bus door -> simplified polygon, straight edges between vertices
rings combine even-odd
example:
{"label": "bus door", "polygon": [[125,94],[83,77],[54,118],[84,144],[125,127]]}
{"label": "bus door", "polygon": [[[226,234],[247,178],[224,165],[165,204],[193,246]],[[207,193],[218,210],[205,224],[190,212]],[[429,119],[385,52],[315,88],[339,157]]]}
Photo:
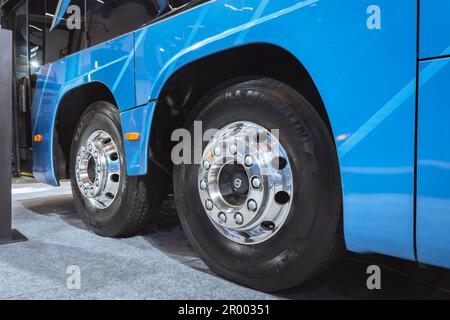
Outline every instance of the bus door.
{"label": "bus door", "polygon": [[417,255],[419,262],[446,267],[450,268],[450,0],[428,0],[421,2],[419,78],[417,163],[417,198],[416,233]]}
{"label": "bus door", "polygon": [[30,54],[28,38],[29,34],[27,4],[26,1],[21,1],[10,11],[8,19],[10,28],[13,33],[13,68],[14,72],[13,77],[13,153],[13,170],[15,175],[31,175],[32,169],[31,114],[31,101],[34,76],[30,77]]}

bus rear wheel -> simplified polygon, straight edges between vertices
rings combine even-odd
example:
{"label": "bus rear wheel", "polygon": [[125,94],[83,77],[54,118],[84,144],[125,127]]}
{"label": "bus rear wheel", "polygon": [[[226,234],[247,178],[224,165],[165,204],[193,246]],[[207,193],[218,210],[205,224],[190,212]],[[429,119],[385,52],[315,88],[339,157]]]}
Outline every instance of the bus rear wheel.
{"label": "bus rear wheel", "polygon": [[[187,126],[194,137],[194,121],[201,121],[204,133],[213,128],[218,130],[211,140],[204,142],[200,163],[175,165],[174,170],[174,189],[178,211],[183,228],[190,242],[212,271],[228,279],[261,291],[275,291],[296,286],[316,275],[332,262],[342,248],[341,203],[341,191],[339,169],[335,146],[327,126],[309,102],[295,90],[277,81],[270,79],[260,79],[240,83],[219,91],[206,98],[198,107],[198,112]],[[191,150],[191,159],[195,159],[194,150]]]}
{"label": "bus rear wheel", "polygon": [[134,235],[147,225],[152,214],[157,212],[164,196],[164,181],[159,170],[150,168],[148,176],[133,177],[127,175],[119,112],[115,106],[107,102],[100,101],[91,105],[82,115],[75,130],[72,142],[70,161],[70,172],[72,191],[76,207],[85,225],[99,235],[110,237],[125,237]]}

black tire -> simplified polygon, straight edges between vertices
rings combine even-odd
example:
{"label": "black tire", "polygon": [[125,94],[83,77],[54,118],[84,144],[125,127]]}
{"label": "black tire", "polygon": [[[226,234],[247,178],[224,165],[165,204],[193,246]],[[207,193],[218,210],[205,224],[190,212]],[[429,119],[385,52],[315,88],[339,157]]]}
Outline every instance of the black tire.
{"label": "black tire", "polygon": [[[157,212],[164,196],[166,178],[162,176],[161,170],[154,168],[149,162],[149,174],[145,176],[127,176],[126,167],[119,112],[115,106],[107,102],[100,101],[92,104],[82,115],[75,130],[71,146],[70,165],[70,172],[72,191],[75,204],[82,220],[89,229],[102,236],[111,237],[126,237],[135,235],[148,224],[153,213]],[[76,155],[80,147],[95,130],[103,130],[111,136],[118,148],[122,177],[117,195],[109,207],[102,209],[98,209],[89,202],[80,191],[76,181],[75,168]]]}
{"label": "black tire", "polygon": [[[199,197],[197,183],[199,165],[182,164],[174,167],[174,189],[177,207],[183,228],[190,242],[212,271],[228,279],[258,290],[270,292],[294,287],[311,278],[331,263],[339,252],[343,245],[341,216],[342,200],[339,166],[335,146],[327,126],[309,102],[295,90],[281,83],[271,79],[260,79],[240,83],[214,93],[199,103],[197,115],[191,118],[187,126],[193,135],[192,120],[202,121],[203,131],[213,128],[220,129],[231,123],[239,121],[250,121],[268,129],[280,128],[280,141],[288,154],[294,174],[294,192],[292,206],[284,225],[273,237],[262,243],[250,246],[239,244],[230,240],[217,231],[206,214]],[[208,142],[203,143],[204,150]]]}

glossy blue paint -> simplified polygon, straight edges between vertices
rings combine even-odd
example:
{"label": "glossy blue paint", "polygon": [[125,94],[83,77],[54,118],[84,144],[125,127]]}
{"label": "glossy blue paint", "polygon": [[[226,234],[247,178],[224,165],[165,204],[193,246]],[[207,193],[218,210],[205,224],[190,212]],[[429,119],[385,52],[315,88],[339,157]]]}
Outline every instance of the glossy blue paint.
{"label": "glossy blue paint", "polygon": [[[111,90],[121,113],[123,131],[139,132],[143,138],[138,142],[125,142],[125,148],[128,173],[134,175],[147,174],[148,143],[152,122],[154,112],[158,112],[158,104],[148,102],[158,98],[165,83],[181,67],[208,55],[232,48],[259,43],[264,43],[279,47],[291,53],[302,63],[313,79],[325,104],[335,138],[341,169],[343,195],[345,239],[348,249],[358,252],[376,252],[414,260],[414,160],[417,4],[417,0],[367,0],[351,1],[329,0],[214,0],[141,29],[133,33],[81,52],[41,68],[33,105],[33,133],[44,134],[44,142],[34,145],[35,174],[40,180],[53,184],[57,183],[53,170],[51,142],[58,103],[67,91],[94,81],[101,82]],[[369,17],[367,10],[373,4],[381,8],[381,29],[368,29],[366,22]],[[434,68],[423,68],[421,72],[421,87],[432,81],[441,73]]]}
{"label": "glossy blue paint", "polygon": [[90,83],[100,83],[106,86],[112,93],[120,111],[126,110],[136,106],[134,91],[134,56],[133,52],[134,44],[134,34],[129,34],[72,55],[42,67],[39,72],[36,89],[33,100],[32,117],[32,135],[39,134],[43,135],[43,142],[33,143],[33,172],[38,181],[44,182],[54,185],[58,185],[53,166],[53,136],[58,108],[63,97],[72,90]]}
{"label": "glossy blue paint", "polygon": [[438,57],[450,44],[450,1],[446,0],[426,0],[421,2],[421,10],[420,14],[421,18],[420,33],[420,57],[423,58]]}
{"label": "glossy blue paint", "polygon": [[422,85],[419,93],[419,121],[418,128],[419,132],[418,149],[418,172],[417,183],[418,187],[417,202],[417,250],[419,262],[450,268],[450,190],[449,186],[450,178],[450,151],[448,141],[450,141],[450,128],[449,124],[450,114],[450,92],[447,87],[450,82],[450,58],[424,62],[420,64],[421,70],[431,69],[436,70],[435,76],[430,80]]}
{"label": "glossy blue paint", "polygon": [[[136,99],[139,104],[158,97],[162,87],[169,77],[181,67],[203,57],[226,49],[253,43],[266,43],[278,46],[292,53],[302,63],[312,76],[324,101],[336,139],[341,164],[344,195],[344,218],[346,242],[349,249],[358,252],[379,252],[414,260],[414,242],[413,237],[415,78],[416,54],[417,4],[416,0],[390,1],[368,1],[348,2],[327,0],[291,1],[228,0],[224,1],[213,1],[175,17],[136,32]],[[366,25],[367,9],[372,4],[378,4],[382,11],[382,30],[369,30]]]}
{"label": "glossy blue paint", "polygon": [[155,105],[156,103],[152,102],[142,107],[132,109],[121,113],[121,119],[123,136],[124,135],[129,132],[136,132],[141,135],[140,139],[136,141],[129,141],[124,139],[124,147],[126,151],[127,174],[132,175],[142,175],[147,173],[148,155],[150,132],[152,124],[151,120],[153,116]]}

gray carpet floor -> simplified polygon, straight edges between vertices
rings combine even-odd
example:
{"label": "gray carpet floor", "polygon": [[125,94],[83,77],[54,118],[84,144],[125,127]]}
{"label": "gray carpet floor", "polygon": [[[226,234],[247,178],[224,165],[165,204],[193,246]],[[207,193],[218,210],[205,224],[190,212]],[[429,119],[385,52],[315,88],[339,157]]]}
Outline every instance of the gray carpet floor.
{"label": "gray carpet floor", "polygon": [[[432,268],[416,270],[411,264],[380,256],[347,256],[324,274],[301,287],[274,294],[261,293],[235,284],[214,275],[198,257],[188,243],[179,224],[173,202],[170,198],[165,202],[161,212],[162,218],[142,235],[126,239],[112,239],[100,237],[86,229],[75,210],[69,184],[65,181],[59,189],[21,179],[13,183],[13,226],[30,239],[25,242],[0,246],[0,299],[262,299],[320,299],[435,298],[450,299],[450,276],[448,271]],[[366,267],[374,263],[382,265],[383,277],[383,289],[375,292],[366,288]],[[69,266],[76,266],[80,271],[80,289],[69,289],[66,282],[71,275],[66,271]]]}

